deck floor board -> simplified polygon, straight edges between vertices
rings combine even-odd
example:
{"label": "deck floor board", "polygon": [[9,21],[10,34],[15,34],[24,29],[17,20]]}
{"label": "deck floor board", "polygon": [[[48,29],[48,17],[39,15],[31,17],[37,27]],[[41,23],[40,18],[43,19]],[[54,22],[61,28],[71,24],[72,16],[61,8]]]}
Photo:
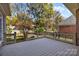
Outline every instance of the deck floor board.
{"label": "deck floor board", "polygon": [[30,41],[27,41],[19,43],[7,45],[1,48],[1,55],[4,56],[74,56],[79,55],[77,53],[79,48],[77,48],[79,47],[71,44],[65,43],[59,41],[53,40],[46,38],[41,38],[39,39],[34,40]]}

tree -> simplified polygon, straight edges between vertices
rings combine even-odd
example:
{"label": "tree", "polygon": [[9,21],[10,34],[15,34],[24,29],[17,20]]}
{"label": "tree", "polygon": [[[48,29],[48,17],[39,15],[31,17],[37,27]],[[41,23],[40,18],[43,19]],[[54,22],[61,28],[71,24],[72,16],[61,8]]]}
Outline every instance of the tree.
{"label": "tree", "polygon": [[45,3],[39,4],[41,3],[35,3],[37,4],[29,3],[31,4],[27,4],[29,9],[29,11],[28,9],[29,14],[33,15],[33,19],[35,19],[35,23],[37,27],[35,28],[41,27],[45,27],[46,23],[45,24],[46,20],[47,20],[51,18],[53,14],[53,5],[51,3],[47,4],[49,3]]}
{"label": "tree", "polygon": [[52,31],[53,25],[54,22],[50,19],[48,19],[47,21],[46,19],[45,27],[46,31]]}
{"label": "tree", "polygon": [[53,22],[53,30],[56,30],[56,32],[58,28],[58,24],[63,20],[63,17],[59,11],[54,11],[53,20],[54,24]]}
{"label": "tree", "polygon": [[6,16],[6,25],[9,26],[11,22],[10,16]]}
{"label": "tree", "polygon": [[19,13],[18,15],[17,13],[17,18],[20,20],[16,23],[16,27],[17,25],[19,30],[20,29],[23,30],[24,38],[26,39],[27,38],[27,34],[28,30],[32,29],[32,23],[33,25],[32,21],[27,14],[23,13]]}
{"label": "tree", "polygon": [[[28,4],[21,3],[17,4],[17,3],[13,4],[10,4],[11,10],[13,16],[17,16],[15,17],[14,17],[12,21],[12,25],[14,25],[19,29],[23,31],[24,37],[26,40],[27,34],[26,32],[30,29],[32,28],[32,21],[30,17],[26,14],[27,10],[26,12],[27,7],[25,6]],[[18,22],[17,20],[18,18]]]}
{"label": "tree", "polygon": [[36,19],[45,18],[50,18],[53,14],[53,5],[52,4],[44,3],[40,4],[40,3],[33,4],[35,3],[30,3],[29,5],[28,3],[28,8],[29,8],[28,12],[35,17],[32,17]]}
{"label": "tree", "polygon": [[18,21],[18,19],[15,15],[13,18],[12,16],[11,25],[15,26],[15,25]]}
{"label": "tree", "polygon": [[42,19],[36,20],[35,21],[35,26],[36,24],[35,32],[44,32],[45,30],[45,23],[46,21],[45,20],[41,18]]}
{"label": "tree", "polygon": [[42,19],[36,20],[35,21],[35,25],[38,27],[44,27],[45,25],[45,20],[41,18]]}

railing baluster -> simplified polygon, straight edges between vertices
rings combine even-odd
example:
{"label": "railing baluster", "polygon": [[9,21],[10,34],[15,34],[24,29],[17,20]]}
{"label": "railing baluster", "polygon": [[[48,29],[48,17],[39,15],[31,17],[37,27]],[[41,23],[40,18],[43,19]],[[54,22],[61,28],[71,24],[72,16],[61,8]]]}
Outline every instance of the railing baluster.
{"label": "railing baluster", "polygon": [[60,34],[62,33],[59,33],[59,40],[60,38]]}
{"label": "railing baluster", "polygon": [[55,35],[54,39],[56,39],[56,32]]}
{"label": "railing baluster", "polygon": [[65,42],[66,40],[66,36],[67,34],[65,32],[64,36],[65,38]]}

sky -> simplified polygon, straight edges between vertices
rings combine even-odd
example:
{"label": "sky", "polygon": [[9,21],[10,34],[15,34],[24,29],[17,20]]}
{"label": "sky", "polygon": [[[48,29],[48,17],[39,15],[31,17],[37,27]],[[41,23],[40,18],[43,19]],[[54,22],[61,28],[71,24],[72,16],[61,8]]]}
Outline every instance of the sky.
{"label": "sky", "polygon": [[[65,7],[63,3],[52,3],[54,4],[53,9],[59,11],[61,14],[65,19],[72,15],[72,13],[68,10],[66,6]],[[26,4],[24,4],[20,3],[22,4],[16,4],[21,8],[19,9],[24,11],[25,10],[26,12]],[[14,13],[15,15],[15,10]]]}
{"label": "sky", "polygon": [[60,12],[61,14],[65,19],[72,15],[72,14],[68,9],[65,5],[64,7],[64,4],[60,3],[54,3],[54,10],[56,10]]}

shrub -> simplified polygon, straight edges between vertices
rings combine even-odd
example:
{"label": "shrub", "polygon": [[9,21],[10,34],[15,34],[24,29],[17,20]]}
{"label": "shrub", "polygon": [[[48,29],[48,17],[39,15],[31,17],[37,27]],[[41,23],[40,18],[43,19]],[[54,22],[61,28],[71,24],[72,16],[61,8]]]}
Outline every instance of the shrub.
{"label": "shrub", "polygon": [[45,29],[42,27],[38,27],[40,28],[36,28],[35,31],[36,32],[45,32]]}

